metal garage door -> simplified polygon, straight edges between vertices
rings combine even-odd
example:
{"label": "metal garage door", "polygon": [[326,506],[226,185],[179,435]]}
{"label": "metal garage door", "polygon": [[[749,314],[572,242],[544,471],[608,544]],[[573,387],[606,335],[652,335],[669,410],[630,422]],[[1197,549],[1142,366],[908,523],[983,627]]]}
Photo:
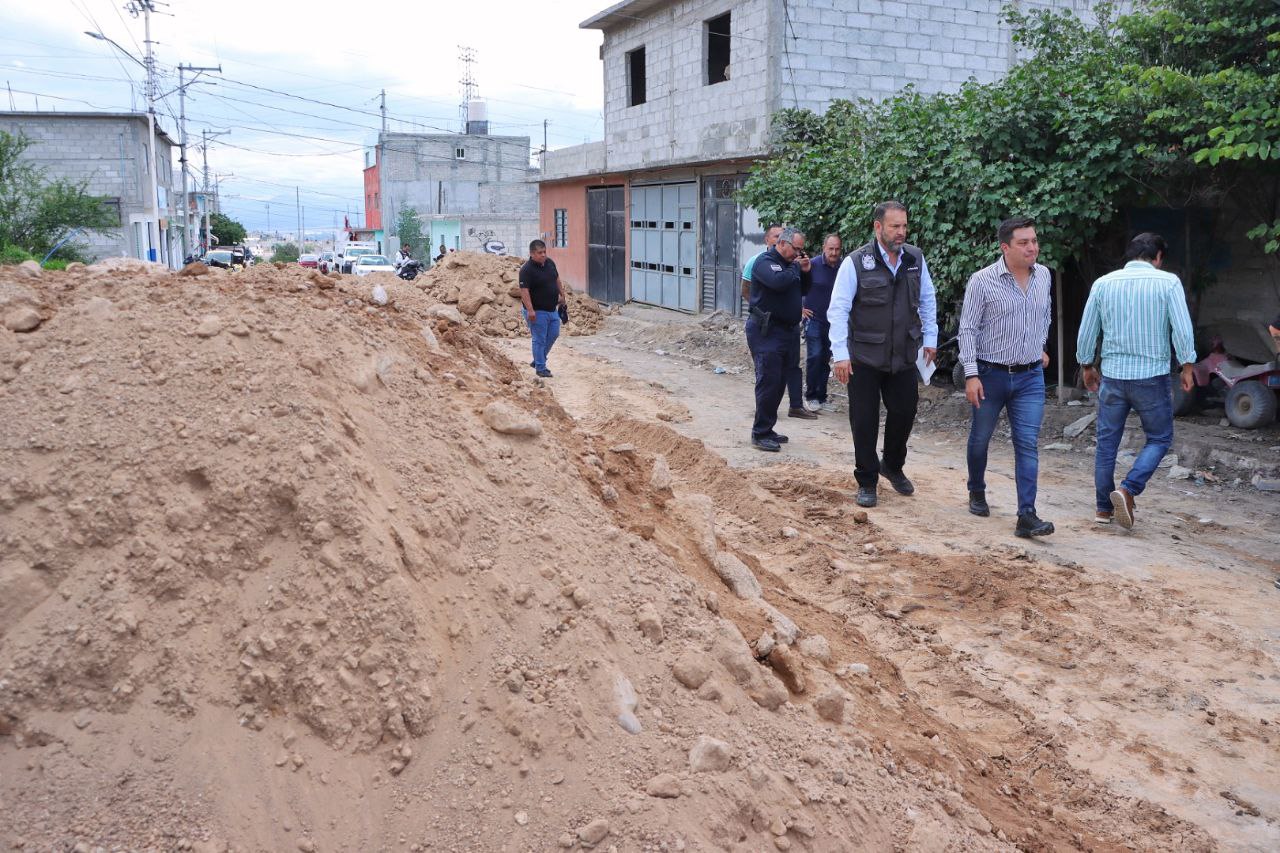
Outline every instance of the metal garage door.
{"label": "metal garage door", "polygon": [[634,186],[631,190],[631,300],[693,313],[698,310],[698,291],[696,278],[697,232],[695,225],[697,213],[697,188],[695,182]]}

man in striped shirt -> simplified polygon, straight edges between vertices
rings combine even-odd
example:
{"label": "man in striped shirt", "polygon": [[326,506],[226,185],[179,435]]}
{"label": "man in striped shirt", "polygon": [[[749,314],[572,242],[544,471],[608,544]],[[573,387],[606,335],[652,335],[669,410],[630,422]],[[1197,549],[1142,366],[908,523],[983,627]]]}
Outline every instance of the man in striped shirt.
{"label": "man in striped shirt", "polygon": [[1046,267],[1035,264],[1040,249],[1033,220],[1022,216],[1002,221],[997,232],[1002,258],[972,275],[967,285],[959,327],[960,358],[966,372],[966,396],[973,408],[967,451],[969,509],[974,515],[989,516],[985,480],[989,444],[1002,409],[1007,411],[1014,449],[1015,477],[1018,505],[1015,535],[1025,538],[1053,534],[1054,524],[1040,519],[1036,512],[1038,469],[1038,441],[1045,405],[1044,369],[1049,362],[1045,349],[1051,318],[1051,275]]}
{"label": "man in striped shirt", "polygon": [[[1147,232],[1134,237],[1125,253],[1126,267],[1103,276],[1093,283],[1084,311],[1077,342],[1077,361],[1084,366],[1085,387],[1098,393],[1097,442],[1095,461],[1096,522],[1108,525],[1113,517],[1127,530],[1134,524],[1134,504],[1172,444],[1173,422],[1171,395],[1171,337],[1181,368],[1180,384],[1187,393],[1193,389],[1194,339],[1183,288],[1177,276],[1161,270],[1167,247],[1161,235]],[[1116,456],[1129,411],[1137,411],[1147,440],[1119,488],[1114,483]],[[1101,334],[1101,375],[1094,365]]]}

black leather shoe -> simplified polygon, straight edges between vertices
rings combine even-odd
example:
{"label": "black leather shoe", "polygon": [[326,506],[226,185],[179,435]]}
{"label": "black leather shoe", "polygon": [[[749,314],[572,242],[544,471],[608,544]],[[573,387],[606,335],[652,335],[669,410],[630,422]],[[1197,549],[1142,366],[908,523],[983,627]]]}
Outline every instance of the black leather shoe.
{"label": "black leather shoe", "polygon": [[818,414],[803,408],[790,408],[788,412],[788,417],[803,419],[818,419]]}
{"label": "black leather shoe", "polygon": [[786,444],[789,440],[788,436],[774,432],[770,437],[775,441],[781,444]]}
{"label": "black leather shoe", "polygon": [[908,496],[914,494],[914,486],[902,471],[892,471],[885,469],[882,464],[880,473],[884,478],[888,480],[896,492],[902,495]]}
{"label": "black leather shoe", "polygon": [[1034,511],[1019,516],[1015,530],[1015,535],[1024,538],[1029,538],[1037,536],[1045,536],[1054,533],[1055,529],[1052,523],[1041,520]]}
{"label": "black leather shoe", "polygon": [[536,375],[540,377],[546,378],[550,378],[553,376],[552,372],[548,369],[544,368],[536,371]]}
{"label": "black leather shoe", "polygon": [[770,452],[778,452],[782,449],[779,442],[772,438],[752,438],[752,446],[759,450]]}
{"label": "black leather shoe", "polygon": [[855,500],[858,506],[866,508],[871,508],[877,506],[877,494],[874,487],[859,486]]}
{"label": "black leather shoe", "polygon": [[985,497],[985,491],[969,491],[969,511],[976,516],[986,517],[991,513]]}

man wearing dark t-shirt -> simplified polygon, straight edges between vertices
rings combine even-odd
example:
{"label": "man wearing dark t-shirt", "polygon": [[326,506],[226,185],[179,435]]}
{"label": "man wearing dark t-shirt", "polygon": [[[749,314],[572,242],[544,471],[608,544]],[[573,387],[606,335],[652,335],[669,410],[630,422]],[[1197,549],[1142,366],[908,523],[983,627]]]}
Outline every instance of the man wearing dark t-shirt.
{"label": "man wearing dark t-shirt", "polygon": [[538,239],[532,241],[529,246],[530,258],[520,269],[519,283],[524,316],[531,332],[533,365],[538,376],[548,378],[552,376],[546,365],[546,359],[559,334],[561,323],[558,308],[566,302],[555,263],[547,257],[545,241]]}

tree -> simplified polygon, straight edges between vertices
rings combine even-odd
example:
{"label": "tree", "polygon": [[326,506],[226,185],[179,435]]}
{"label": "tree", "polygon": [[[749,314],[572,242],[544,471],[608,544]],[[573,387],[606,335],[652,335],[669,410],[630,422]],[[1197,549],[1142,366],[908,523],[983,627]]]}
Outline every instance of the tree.
{"label": "tree", "polygon": [[[16,136],[0,130],[0,246],[13,246],[36,255],[44,255],[62,239],[77,230],[101,233],[120,227],[116,217],[104,204],[105,199],[87,193],[87,181],[78,182],[49,178],[46,171],[23,159],[22,155],[33,142],[20,132]],[[65,254],[73,259],[77,253],[74,248],[64,248]]]}
{"label": "tree", "polygon": [[210,228],[218,245],[234,246],[243,243],[247,234],[245,227],[239,222],[221,213],[217,212],[210,215]]}
{"label": "tree", "polygon": [[[835,102],[822,117],[806,111],[784,111],[774,116],[776,156],[758,166],[740,196],[766,219],[791,222],[816,235],[833,229],[858,242],[869,239],[873,204],[895,196],[909,207],[913,234],[926,248],[943,307],[953,305],[969,274],[995,257],[995,227],[1006,215],[1021,214],[1036,217],[1046,264],[1076,264],[1085,280],[1094,277],[1095,243],[1121,231],[1117,218],[1126,207],[1156,206],[1186,208],[1220,205],[1224,196],[1260,197],[1254,207],[1263,223],[1251,232],[1271,254],[1280,248],[1280,208],[1275,177],[1280,156],[1279,16],[1262,0],[1152,0],[1132,14],[1114,18],[1108,3],[1095,6],[1098,22],[1090,28],[1068,13],[1005,11],[1021,56],[1002,80],[987,84],[968,83],[955,93],[923,95],[910,88],[885,101]],[[1212,280],[1205,265],[1187,271],[1188,282],[1200,285]]]}
{"label": "tree", "polygon": [[414,207],[406,207],[401,209],[397,217],[397,232],[401,245],[407,245],[416,258],[425,259],[429,256],[427,244],[427,237],[423,235],[421,218]]}
{"label": "tree", "polygon": [[273,245],[273,254],[270,260],[273,262],[279,262],[290,263],[298,261],[300,255],[297,243],[278,243]]}

